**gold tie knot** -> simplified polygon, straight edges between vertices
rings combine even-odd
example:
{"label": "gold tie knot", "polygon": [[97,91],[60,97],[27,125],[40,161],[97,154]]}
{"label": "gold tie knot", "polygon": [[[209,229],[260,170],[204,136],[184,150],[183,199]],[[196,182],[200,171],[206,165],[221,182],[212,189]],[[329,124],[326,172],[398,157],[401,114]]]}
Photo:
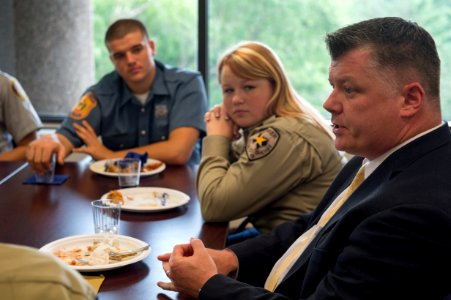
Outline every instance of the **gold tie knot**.
{"label": "gold tie knot", "polygon": [[359,170],[353,179],[351,183],[345,191],[343,197],[337,201],[334,201],[331,206],[321,217],[318,223],[321,227],[324,227],[325,225],[332,217],[336,212],[345,202],[350,196],[364,180],[365,179],[365,175],[364,170],[365,170],[365,166],[363,165]]}
{"label": "gold tie knot", "polygon": [[348,188],[345,196],[343,197],[345,198],[349,197],[357,188],[363,182],[365,178],[365,174],[364,170],[365,170],[364,166],[362,166],[357,173]]}

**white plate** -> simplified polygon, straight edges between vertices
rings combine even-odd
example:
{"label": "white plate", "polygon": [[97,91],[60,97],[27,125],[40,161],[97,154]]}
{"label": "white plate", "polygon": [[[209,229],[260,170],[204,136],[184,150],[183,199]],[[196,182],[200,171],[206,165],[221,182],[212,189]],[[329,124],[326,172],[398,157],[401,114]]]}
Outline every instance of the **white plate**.
{"label": "white plate", "polygon": [[[120,159],[112,159],[110,160],[102,160],[94,162],[89,166],[90,170],[95,173],[111,177],[117,177],[119,173],[112,172],[108,172],[104,171],[105,169],[105,163],[109,161],[114,161]],[[141,177],[144,177],[160,173],[161,172],[166,169],[166,165],[164,163],[158,168],[153,170],[147,171],[141,171]],[[147,166],[147,164],[160,162],[159,160],[153,159],[148,159],[146,163]]]}
{"label": "white plate", "polygon": [[[155,212],[172,209],[186,204],[191,199],[188,195],[182,192],[172,189],[152,187],[136,187],[132,188],[119,189],[117,191],[121,192],[125,203],[121,206],[121,210],[125,211],[140,212]],[[159,198],[164,192],[168,194],[166,205],[162,206]],[[108,192],[102,196],[101,199],[107,199]]]}
{"label": "white plate", "polygon": [[[52,254],[59,249],[64,248],[68,249],[80,247],[85,247],[93,244],[94,240],[99,240],[102,235],[78,235],[60,239],[45,245],[39,249],[44,252]],[[104,265],[86,266],[69,266],[81,272],[93,272],[109,270],[125,266],[143,260],[150,254],[151,249],[149,246],[149,249],[142,252],[135,256],[125,260]],[[147,243],[135,238],[121,235],[117,235],[117,237],[121,250],[134,249],[147,245]]]}

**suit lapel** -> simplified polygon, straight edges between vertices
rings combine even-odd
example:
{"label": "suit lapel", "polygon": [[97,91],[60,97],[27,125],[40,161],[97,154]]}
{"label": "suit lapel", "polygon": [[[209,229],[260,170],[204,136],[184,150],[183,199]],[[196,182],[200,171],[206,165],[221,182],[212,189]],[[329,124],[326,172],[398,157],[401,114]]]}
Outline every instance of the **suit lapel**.
{"label": "suit lapel", "polygon": [[[375,191],[384,183],[393,179],[397,175],[406,167],[422,156],[436,148],[451,141],[451,137],[447,123],[443,126],[421,137],[396,151],[387,158],[359,187],[349,198],[319,233],[312,242],[306,249],[287,274],[284,280],[287,279],[299,270],[310,258],[316,242],[326,233],[353,207],[371,197],[371,194]],[[349,185],[360,166],[363,159],[359,157],[354,157],[348,164],[355,170],[352,172],[344,169],[337,177],[323,198],[318,208],[321,208],[320,213],[316,213],[315,224],[316,224],[324,211],[341,192]],[[348,177],[343,180],[342,176]],[[341,183],[337,187],[337,182]]]}

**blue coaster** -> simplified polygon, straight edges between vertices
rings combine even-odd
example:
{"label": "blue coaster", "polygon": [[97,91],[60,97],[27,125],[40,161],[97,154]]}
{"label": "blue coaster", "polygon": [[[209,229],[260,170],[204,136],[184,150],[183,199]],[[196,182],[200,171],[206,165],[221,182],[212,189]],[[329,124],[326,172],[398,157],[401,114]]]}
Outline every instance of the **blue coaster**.
{"label": "blue coaster", "polygon": [[134,152],[128,152],[125,156],[124,158],[129,158],[140,159],[141,161],[141,165],[144,166],[147,161],[148,157],[148,153],[146,152],[143,154],[142,155],[138,153]]}
{"label": "blue coaster", "polygon": [[52,182],[38,182],[36,181],[36,177],[37,176],[33,175],[32,176],[26,179],[23,183],[23,184],[27,184],[46,185],[60,185],[64,183],[69,177],[68,175],[54,175],[54,178]]}

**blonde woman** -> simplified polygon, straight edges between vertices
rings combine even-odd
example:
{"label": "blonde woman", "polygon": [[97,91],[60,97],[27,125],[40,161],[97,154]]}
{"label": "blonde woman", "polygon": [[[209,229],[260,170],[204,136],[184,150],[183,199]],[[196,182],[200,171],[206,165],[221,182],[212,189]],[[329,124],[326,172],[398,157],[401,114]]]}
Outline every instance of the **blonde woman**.
{"label": "blonde woman", "polygon": [[[197,175],[197,189],[203,216],[206,221],[229,221],[247,216],[250,221],[259,232],[266,233],[276,226],[288,220],[294,220],[301,214],[313,210],[342,166],[342,158],[336,150],[330,129],[317,112],[294,91],[276,54],[266,45],[256,42],[243,42],[228,50],[220,60],[218,66],[218,75],[223,95],[223,105],[213,109],[205,115],[207,135],[203,140],[202,158]],[[242,138],[236,140],[238,129]],[[241,143],[242,147],[234,147]]]}

